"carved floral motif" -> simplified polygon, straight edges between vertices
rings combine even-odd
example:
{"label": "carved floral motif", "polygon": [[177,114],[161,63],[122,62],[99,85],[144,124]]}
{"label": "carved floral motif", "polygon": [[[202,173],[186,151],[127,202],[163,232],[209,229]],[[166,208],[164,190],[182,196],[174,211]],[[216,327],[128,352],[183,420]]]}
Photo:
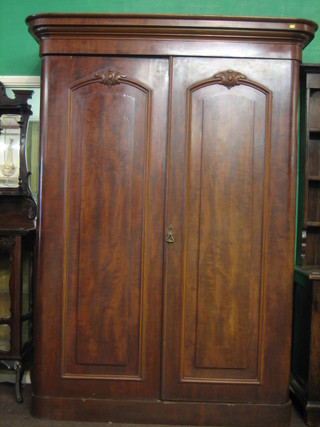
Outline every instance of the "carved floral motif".
{"label": "carved floral motif", "polygon": [[95,73],[95,75],[94,76],[99,78],[100,79],[100,83],[104,84],[109,88],[117,84],[120,84],[122,79],[126,78],[126,75],[120,73],[112,69],[107,70],[109,71],[103,72],[102,71]]}
{"label": "carved floral motif", "polygon": [[219,79],[218,83],[223,85],[230,89],[235,86],[241,84],[241,80],[247,79],[246,78],[246,76],[238,72],[232,70],[228,70],[215,74],[214,77],[215,78]]}
{"label": "carved floral motif", "polygon": [[11,236],[0,236],[0,246],[3,247],[7,248],[11,248],[15,246],[15,237]]}

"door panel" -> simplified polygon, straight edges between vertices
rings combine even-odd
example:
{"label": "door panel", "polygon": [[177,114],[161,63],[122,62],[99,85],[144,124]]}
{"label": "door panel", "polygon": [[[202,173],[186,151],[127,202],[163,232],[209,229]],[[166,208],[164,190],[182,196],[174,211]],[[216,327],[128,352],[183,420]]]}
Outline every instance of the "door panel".
{"label": "door panel", "polygon": [[261,84],[264,80],[263,72],[256,73],[256,81],[241,73],[243,69],[250,73],[250,62],[200,59],[191,63],[184,59],[174,59],[173,66],[172,126],[168,180],[167,222],[173,226],[175,242],[166,248],[165,312],[163,378],[163,396],[167,399],[175,399],[233,401],[236,392],[237,399],[255,400],[258,394],[263,395],[263,384],[269,381],[263,376],[266,353],[265,331],[266,327],[266,307],[268,295],[267,254],[269,249],[270,171],[273,90]]}
{"label": "door panel", "polygon": [[[162,271],[163,267],[163,233],[167,102],[168,90],[168,64],[166,60],[106,58],[75,58],[66,67],[69,73],[68,84],[59,90],[57,98],[67,118],[65,137],[66,141],[65,161],[67,173],[64,182],[65,194],[63,200],[63,239],[64,245],[62,303],[61,388],[80,395],[142,397],[153,398],[159,396],[160,380]],[[159,122],[154,116],[155,112],[165,118]]]}
{"label": "door panel", "polygon": [[[149,131],[148,90],[144,91],[139,88],[133,88],[124,82],[111,90],[107,88],[101,92],[99,83],[94,84],[95,90],[84,86],[71,97],[72,108],[78,111],[77,119],[81,121],[82,131],[80,135],[75,134],[79,128],[75,122],[70,137],[78,140],[82,136],[81,161],[71,167],[74,172],[79,165],[79,180],[80,189],[78,209],[71,213],[72,221],[79,217],[79,247],[77,256],[79,260],[78,283],[77,338],[76,363],[84,365],[105,365],[114,375],[116,367],[126,374],[139,375],[139,352],[143,339],[139,330],[141,315],[145,308],[141,304],[140,294],[146,290],[141,271],[141,256],[145,245],[143,232],[146,215],[145,198],[145,164],[149,161],[145,131]],[[99,122],[104,123],[103,130],[99,126],[92,128],[90,110],[96,111]],[[83,116],[78,115],[83,106]],[[134,302],[129,313],[130,301]],[[101,138],[104,143],[96,144]],[[105,108],[106,104],[113,108]],[[74,174],[72,179],[78,179]],[[77,159],[76,154],[71,158]],[[103,131],[103,137],[99,135]]]}
{"label": "door panel", "polygon": [[[263,209],[262,200],[265,170],[265,133],[266,95],[249,87],[237,87],[232,94],[221,85],[212,84],[193,92],[190,101],[191,136],[188,142],[190,153],[187,163],[187,173],[191,182],[186,181],[186,195],[188,202],[186,216],[186,252],[185,309],[189,314],[186,318],[185,335],[183,347],[184,359],[184,378],[197,377],[248,378],[257,379],[257,353],[259,349],[259,291],[261,278],[261,257]],[[245,119],[238,113],[246,110]],[[195,351],[195,363],[193,363],[193,351]],[[224,126],[232,122],[234,126]]]}

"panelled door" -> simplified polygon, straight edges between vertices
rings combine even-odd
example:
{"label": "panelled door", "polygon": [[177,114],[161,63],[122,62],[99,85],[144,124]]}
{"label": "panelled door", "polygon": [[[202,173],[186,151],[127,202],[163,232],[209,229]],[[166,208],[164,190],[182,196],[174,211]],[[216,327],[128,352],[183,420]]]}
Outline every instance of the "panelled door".
{"label": "panelled door", "polygon": [[[48,123],[48,141],[44,155],[55,160],[44,174],[42,205],[46,204],[48,198],[55,198],[55,211],[44,210],[41,221],[45,231],[42,241],[43,253],[47,253],[46,246],[53,244],[63,247],[64,257],[56,263],[54,268],[43,268],[45,290],[51,303],[61,300],[53,312],[48,305],[40,308],[46,313],[46,323],[42,330],[42,339],[53,343],[59,351],[52,352],[49,346],[43,346],[46,350],[42,355],[46,368],[53,367],[46,375],[53,391],[57,382],[60,390],[79,395],[105,396],[133,398],[158,398],[160,391],[160,375],[163,245],[163,224],[167,126],[168,82],[168,60],[141,58],[77,58],[68,57],[58,63],[52,58],[45,59],[45,69],[54,68],[64,79],[50,79],[47,96],[55,100],[47,114],[54,119]],[[56,180],[57,194],[50,194],[45,190],[51,178]],[[63,142],[58,147],[50,144],[50,138]],[[61,277],[64,285],[61,291],[56,287]],[[54,117],[61,123],[65,123],[65,127],[56,127]],[[56,322],[57,313],[60,309],[62,323]],[[59,344],[54,341],[57,336],[62,338]]]}
{"label": "panelled door", "polygon": [[[44,73],[56,70],[64,79],[49,79],[44,96],[54,99],[45,115],[53,119],[47,123],[43,156],[42,206],[54,199],[54,210],[41,210],[42,254],[51,254],[54,246],[60,248],[53,263],[42,255],[41,282],[47,297],[38,309],[47,316],[37,338],[53,344],[42,346],[41,361],[37,367],[46,379],[45,391],[52,394],[62,391],[67,395],[137,399],[242,402],[287,401],[286,379],[289,342],[283,343],[281,337],[287,340],[290,323],[290,290],[280,284],[290,282],[289,266],[280,254],[287,253],[293,228],[288,219],[294,211],[294,200],[289,199],[287,188],[292,179],[290,136],[280,114],[290,117],[291,100],[279,96],[280,90],[292,94],[290,62],[237,59],[77,57],[66,56],[62,62],[48,56],[44,62]],[[277,82],[273,80],[272,66],[279,70]],[[64,142],[57,146],[50,145],[50,139]],[[54,193],[46,191],[55,182]],[[62,301],[52,310],[52,301]],[[273,365],[276,352],[277,370]],[[65,125],[56,128],[55,121]],[[279,233],[280,239],[269,239]]]}
{"label": "panelled door", "polygon": [[[290,323],[290,315],[286,321],[277,312],[286,311],[285,304],[273,310],[274,319],[268,317],[267,308],[273,299],[272,295],[282,293],[280,276],[276,282],[267,273],[275,268],[281,270],[281,261],[273,260],[268,256],[271,252],[270,231],[284,224],[271,224],[270,197],[277,204],[275,187],[283,178],[285,187],[288,180],[279,167],[275,165],[273,172],[279,176],[271,176],[271,156],[277,157],[277,147],[271,145],[275,134],[279,134],[284,163],[290,167],[289,137],[279,129],[279,117],[272,118],[273,98],[278,96],[276,85],[270,78],[270,65],[257,61],[225,59],[199,59],[175,58],[173,62],[172,105],[172,128],[169,140],[167,214],[167,230],[165,289],[163,363],[163,398],[170,400],[179,399],[220,402],[270,400],[281,383],[279,369],[273,374],[274,356],[268,349],[273,339],[272,329],[276,323],[286,329]],[[272,349],[281,349],[276,355],[279,365],[283,360],[283,343],[277,341]],[[279,109],[287,110],[290,101],[279,101]],[[291,83],[285,81],[285,71],[279,78],[278,85]],[[284,377],[289,372],[284,368]]]}

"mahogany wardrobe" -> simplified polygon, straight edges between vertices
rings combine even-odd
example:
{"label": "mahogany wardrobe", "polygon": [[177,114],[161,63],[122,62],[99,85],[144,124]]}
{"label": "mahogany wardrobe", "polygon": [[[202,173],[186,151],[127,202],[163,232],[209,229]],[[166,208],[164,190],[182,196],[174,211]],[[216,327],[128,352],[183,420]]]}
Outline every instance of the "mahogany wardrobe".
{"label": "mahogany wardrobe", "polygon": [[295,213],[297,108],[299,69],[303,49],[313,38],[318,25],[308,20],[239,17],[83,14],[41,14],[26,18],[30,33],[39,42],[42,61],[41,160],[35,304],[35,360],[32,374],[33,390],[33,414],[39,417],[144,423],[195,424],[280,427],[289,425],[291,407],[288,397],[290,362]]}

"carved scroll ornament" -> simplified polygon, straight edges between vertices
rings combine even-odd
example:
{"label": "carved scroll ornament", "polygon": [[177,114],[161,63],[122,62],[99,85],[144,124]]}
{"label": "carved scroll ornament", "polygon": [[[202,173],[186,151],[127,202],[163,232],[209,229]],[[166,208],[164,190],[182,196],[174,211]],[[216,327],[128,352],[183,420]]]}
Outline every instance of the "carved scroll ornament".
{"label": "carved scroll ornament", "polygon": [[229,89],[230,89],[235,86],[241,84],[241,81],[246,79],[246,76],[238,72],[232,70],[228,70],[216,74],[215,73],[214,78],[218,79],[218,84],[224,85],[225,86]]}
{"label": "carved scroll ornament", "polygon": [[121,83],[121,79],[125,79],[127,76],[116,71],[112,69],[107,70],[109,71],[103,72],[102,71],[95,73],[95,75],[94,76],[99,78],[100,83],[104,84],[105,85],[109,88],[110,88],[115,85]]}

